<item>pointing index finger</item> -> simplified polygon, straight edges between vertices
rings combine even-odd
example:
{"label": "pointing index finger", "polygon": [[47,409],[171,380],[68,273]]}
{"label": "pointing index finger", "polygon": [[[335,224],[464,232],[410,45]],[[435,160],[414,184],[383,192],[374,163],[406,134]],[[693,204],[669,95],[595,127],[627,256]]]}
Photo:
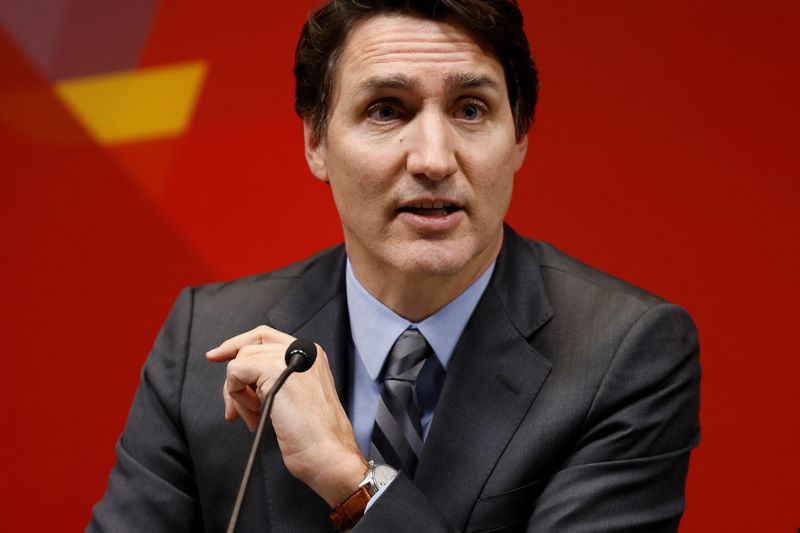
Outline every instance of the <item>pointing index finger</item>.
{"label": "pointing index finger", "polygon": [[282,343],[289,343],[294,342],[295,338],[287,334],[265,325],[261,325],[251,330],[231,338],[225,341],[217,347],[206,352],[206,356],[207,360],[214,362],[226,361],[235,358],[239,350],[245,346],[255,344]]}

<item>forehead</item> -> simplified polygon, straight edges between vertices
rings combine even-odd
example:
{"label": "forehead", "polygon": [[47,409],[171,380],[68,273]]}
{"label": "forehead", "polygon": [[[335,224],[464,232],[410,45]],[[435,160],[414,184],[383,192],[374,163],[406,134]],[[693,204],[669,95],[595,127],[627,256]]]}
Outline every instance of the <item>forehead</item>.
{"label": "forehead", "polygon": [[410,79],[419,85],[442,85],[454,76],[481,77],[493,80],[499,89],[506,90],[503,69],[496,57],[492,48],[460,25],[446,21],[435,21],[404,15],[377,15],[358,22],[349,33],[338,65],[336,79],[337,93],[350,93],[370,84],[375,78],[400,76]]}

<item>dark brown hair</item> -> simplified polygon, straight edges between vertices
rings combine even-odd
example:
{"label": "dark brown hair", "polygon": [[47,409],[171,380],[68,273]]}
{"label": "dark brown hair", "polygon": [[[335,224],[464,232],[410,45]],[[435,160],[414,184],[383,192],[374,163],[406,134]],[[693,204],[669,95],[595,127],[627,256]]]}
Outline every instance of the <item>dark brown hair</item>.
{"label": "dark brown hair", "polygon": [[319,9],[311,13],[302,30],[296,50],[294,72],[296,83],[295,109],[298,115],[311,124],[317,141],[324,140],[337,63],[342,53],[347,34],[357,21],[380,14],[392,13],[405,14],[433,20],[446,20],[456,22],[491,45],[504,70],[517,139],[526,134],[533,117],[537,99],[538,81],[537,72],[523,28],[523,18],[515,0],[331,0]]}

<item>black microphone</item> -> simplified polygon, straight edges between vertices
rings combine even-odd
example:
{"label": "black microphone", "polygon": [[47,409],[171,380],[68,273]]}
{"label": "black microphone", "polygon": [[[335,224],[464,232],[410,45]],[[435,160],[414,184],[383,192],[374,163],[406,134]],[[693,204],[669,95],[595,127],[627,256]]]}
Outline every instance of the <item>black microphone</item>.
{"label": "black microphone", "polygon": [[262,408],[259,422],[252,447],[227,529],[227,533],[234,532],[249,481],[256,454],[259,447],[265,423],[270,414],[274,397],[289,376],[295,372],[305,372],[312,366],[315,361],[317,354],[316,346],[313,341],[306,339],[297,339],[286,349],[285,360],[287,367],[280,375],[267,394]]}
{"label": "black microphone", "polygon": [[293,367],[295,372],[301,373],[307,371],[314,364],[317,354],[316,344],[312,341],[307,339],[296,339],[287,349],[285,356],[285,362],[288,368]]}

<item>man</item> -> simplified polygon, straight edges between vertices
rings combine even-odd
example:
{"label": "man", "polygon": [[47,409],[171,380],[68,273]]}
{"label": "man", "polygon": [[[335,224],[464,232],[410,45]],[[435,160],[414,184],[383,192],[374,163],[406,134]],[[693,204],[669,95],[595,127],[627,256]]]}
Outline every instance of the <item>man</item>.
{"label": "man", "polygon": [[251,442],[244,427],[255,428],[264,394],[285,366],[282,355],[295,337],[313,339],[320,349],[316,364],[307,372],[292,376],[278,395],[238,526],[242,531],[330,531],[329,512],[338,528],[359,531],[673,531],[680,520],[689,452],[698,443],[698,347],[692,320],[680,308],[587,267],[547,245],[523,239],[503,225],[515,174],[523,162],[535,100],[536,75],[514,1],[466,0],[374,2],[348,0],[328,3],[307,23],[296,54],[297,108],[304,121],[306,157],[313,176],[330,185],[344,229],[345,245],[268,275],[183,291],[146,364],[104,500],[96,507],[89,530],[138,531],[222,530],[227,520]]}

